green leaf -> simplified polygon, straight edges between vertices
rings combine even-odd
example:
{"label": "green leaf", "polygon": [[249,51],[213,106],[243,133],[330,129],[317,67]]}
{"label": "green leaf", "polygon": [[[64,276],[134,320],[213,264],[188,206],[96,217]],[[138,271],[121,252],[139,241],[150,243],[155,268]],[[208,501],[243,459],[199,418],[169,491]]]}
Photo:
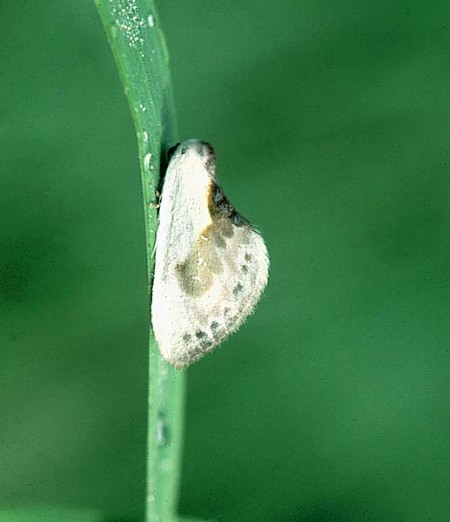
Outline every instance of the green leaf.
{"label": "green leaf", "polygon": [[[176,134],[171,89],[168,55],[155,7],[151,0],[96,0],[96,4],[112,49],[128,99],[137,134],[141,171],[147,244],[148,276],[150,288],[153,272],[153,252],[155,243],[157,190],[160,174],[159,169],[168,147],[176,142]],[[176,512],[182,433],[183,399],[183,374],[176,371],[161,359],[151,332],[149,347],[149,399],[147,487],[147,521],[166,521],[174,518]]]}

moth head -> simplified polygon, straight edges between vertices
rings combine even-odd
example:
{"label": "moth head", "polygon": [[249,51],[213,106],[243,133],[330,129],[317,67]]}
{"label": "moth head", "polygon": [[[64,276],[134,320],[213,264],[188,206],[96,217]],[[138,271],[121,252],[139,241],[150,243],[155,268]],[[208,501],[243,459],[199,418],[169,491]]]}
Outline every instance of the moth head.
{"label": "moth head", "polygon": [[216,155],[213,147],[208,143],[202,141],[200,140],[193,139],[177,144],[169,150],[168,154],[170,163],[175,162],[180,165],[194,164],[200,161],[204,166],[211,178],[215,179],[216,175]]}

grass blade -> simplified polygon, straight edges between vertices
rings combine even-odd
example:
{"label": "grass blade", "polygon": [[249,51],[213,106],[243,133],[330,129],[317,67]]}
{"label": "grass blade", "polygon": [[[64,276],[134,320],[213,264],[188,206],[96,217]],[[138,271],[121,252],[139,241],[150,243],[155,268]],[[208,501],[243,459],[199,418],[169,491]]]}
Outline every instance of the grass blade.
{"label": "grass blade", "polygon": [[[143,192],[149,286],[153,275],[153,253],[156,229],[156,192],[159,181],[159,169],[168,147],[176,142],[176,132],[172,100],[168,56],[153,0],[95,0],[116,61],[129,103],[137,133]],[[146,520],[151,522],[175,520],[176,514],[181,445],[182,441],[184,374],[176,371],[161,359],[154,339],[150,331],[149,352],[149,399],[147,473]]]}

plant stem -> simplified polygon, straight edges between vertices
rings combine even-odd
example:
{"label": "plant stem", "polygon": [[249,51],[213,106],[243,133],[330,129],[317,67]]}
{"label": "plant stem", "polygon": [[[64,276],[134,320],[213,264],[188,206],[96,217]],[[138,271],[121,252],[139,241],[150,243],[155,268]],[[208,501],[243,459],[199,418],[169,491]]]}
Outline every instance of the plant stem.
{"label": "plant stem", "polygon": [[[161,160],[165,158],[167,147],[177,142],[167,52],[153,0],[95,0],[99,12],[113,52],[130,106],[137,134],[143,192],[149,289],[152,281],[154,264],[153,254],[157,222],[156,207],[157,200],[156,193],[159,181]],[[176,519],[176,514],[183,422],[184,374],[173,369],[160,357],[153,334],[150,330],[149,347],[149,375],[146,518],[147,522],[164,522]]]}

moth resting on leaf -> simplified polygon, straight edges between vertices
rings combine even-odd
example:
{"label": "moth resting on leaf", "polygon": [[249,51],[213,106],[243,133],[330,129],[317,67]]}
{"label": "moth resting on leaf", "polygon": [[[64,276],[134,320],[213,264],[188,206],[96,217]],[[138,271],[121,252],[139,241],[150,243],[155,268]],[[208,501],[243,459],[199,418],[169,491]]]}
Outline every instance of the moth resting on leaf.
{"label": "moth resting on leaf", "polygon": [[267,249],[262,238],[249,222],[234,209],[216,182],[216,156],[212,146],[199,140],[190,140],[173,147],[162,190],[159,212],[159,223],[156,240],[155,269],[152,293],[152,325],[162,357],[176,368],[185,368],[212,350],[239,327],[253,310],[267,283],[269,264]]}

